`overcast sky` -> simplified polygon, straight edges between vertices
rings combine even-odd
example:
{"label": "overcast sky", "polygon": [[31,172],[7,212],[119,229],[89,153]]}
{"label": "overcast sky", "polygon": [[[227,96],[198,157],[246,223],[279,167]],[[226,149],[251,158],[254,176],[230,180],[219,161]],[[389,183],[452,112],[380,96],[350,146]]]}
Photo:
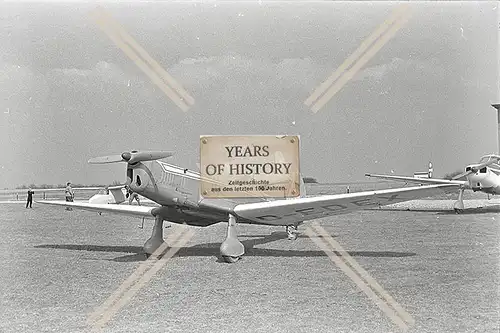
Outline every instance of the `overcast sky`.
{"label": "overcast sky", "polygon": [[497,2],[410,3],[412,15],[408,23],[315,115],[303,102],[390,14],[396,5],[385,2],[341,3],[274,2],[256,2],[196,4],[190,3],[106,4],[102,5],[168,73],[177,79],[195,100],[195,105],[186,113],[180,110],[109,38],[89,16],[94,4],[0,3],[0,150],[0,188],[32,183],[106,183],[125,179],[125,164],[96,166],[87,164],[88,158],[131,150],[173,150],[177,154],[167,161],[195,168],[199,158],[198,137],[205,134],[299,134],[301,138],[301,169],[304,175],[315,177],[322,182],[363,180],[366,172],[405,174],[426,170],[428,161],[432,160],[437,177],[476,161],[484,154],[498,152],[496,114],[490,103],[499,102],[499,11]]}

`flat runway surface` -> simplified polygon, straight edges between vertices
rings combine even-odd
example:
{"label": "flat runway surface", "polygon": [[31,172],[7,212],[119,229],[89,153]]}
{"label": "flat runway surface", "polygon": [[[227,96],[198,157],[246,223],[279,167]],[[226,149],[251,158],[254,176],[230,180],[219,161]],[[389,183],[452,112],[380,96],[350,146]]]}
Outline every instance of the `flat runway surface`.
{"label": "flat runway surface", "polygon": [[[179,251],[104,327],[103,332],[402,332],[304,233],[295,241],[288,241],[283,228],[239,225],[239,234],[246,247],[246,256],[234,265],[219,262],[219,246],[226,234],[225,223],[206,228],[192,228],[197,232],[185,248]],[[407,332],[499,332],[499,207],[477,209],[470,213],[458,215],[445,211],[433,211],[432,201],[418,201],[427,204],[425,211],[362,211],[318,221],[351,255],[416,321]],[[104,302],[145,260],[141,246],[150,235],[152,220],[146,221],[145,229],[138,229],[141,220],[45,206],[35,203],[33,209],[25,209],[23,203],[0,205],[1,264],[0,277],[0,332],[91,332],[87,321],[88,315]],[[165,230],[165,236],[184,226],[174,225]],[[452,201],[446,201],[446,208],[452,207]]]}

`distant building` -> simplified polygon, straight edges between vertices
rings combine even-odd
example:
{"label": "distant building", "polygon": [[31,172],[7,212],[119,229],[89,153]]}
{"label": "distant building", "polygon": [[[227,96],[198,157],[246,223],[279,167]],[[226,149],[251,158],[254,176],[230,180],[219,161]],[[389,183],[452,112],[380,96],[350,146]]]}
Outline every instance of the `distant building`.
{"label": "distant building", "polygon": [[492,104],[493,107],[497,109],[498,115],[497,115],[498,139],[498,145],[497,150],[500,154],[500,104]]}

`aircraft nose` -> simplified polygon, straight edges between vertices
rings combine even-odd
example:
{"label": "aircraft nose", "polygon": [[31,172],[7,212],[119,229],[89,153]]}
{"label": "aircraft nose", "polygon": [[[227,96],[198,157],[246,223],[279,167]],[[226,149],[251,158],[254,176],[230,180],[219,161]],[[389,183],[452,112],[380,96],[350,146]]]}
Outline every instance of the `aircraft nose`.
{"label": "aircraft nose", "polygon": [[134,169],[132,182],[131,185],[135,190],[142,190],[146,188],[150,182],[150,178],[146,171],[138,168],[139,169]]}

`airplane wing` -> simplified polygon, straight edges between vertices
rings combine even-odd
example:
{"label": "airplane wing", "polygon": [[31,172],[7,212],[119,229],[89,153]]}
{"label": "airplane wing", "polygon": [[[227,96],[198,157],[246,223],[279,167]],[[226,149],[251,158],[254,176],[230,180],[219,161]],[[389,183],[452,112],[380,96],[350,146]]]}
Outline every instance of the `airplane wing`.
{"label": "airplane wing", "polygon": [[234,209],[234,213],[240,217],[258,223],[276,225],[288,225],[305,221],[334,215],[345,214],[356,210],[360,210],[372,207],[380,206],[432,196],[438,194],[456,190],[461,186],[458,184],[447,184],[445,185],[434,185],[372,191],[361,192],[346,194],[330,195],[263,202],[243,204],[237,205]]}
{"label": "airplane wing", "polygon": [[92,204],[84,202],[72,202],[60,201],[40,200],[35,202],[48,205],[69,207],[102,213],[103,212],[118,214],[127,216],[140,217],[145,217],[154,218],[153,210],[159,207],[151,206],[144,206],[112,204]]}
{"label": "airplane wing", "polygon": [[365,176],[375,178],[379,178],[389,180],[401,181],[406,182],[422,184],[454,184],[464,186],[468,185],[468,181],[452,180],[441,179],[425,178],[421,178],[405,176],[380,175],[376,174],[372,174],[366,173]]}
{"label": "airplane wing", "polygon": [[[236,205],[233,211],[237,216],[260,224],[281,225],[288,225],[309,220],[347,213],[358,210],[412,200],[457,190],[461,186],[458,184],[448,184],[444,185],[432,185],[374,191],[359,192],[355,193],[309,197],[241,204]],[[40,200],[37,203],[59,206],[71,207],[96,212],[105,212],[129,216],[153,218],[154,210],[160,207],[111,204],[93,204],[82,202],[75,202]]]}
{"label": "airplane wing", "polygon": [[[66,188],[33,188],[32,190],[36,192],[64,192]],[[23,193],[28,191],[27,187],[26,189],[18,189],[6,190],[2,190],[2,193]],[[88,187],[84,188],[73,188],[73,190],[99,190],[105,188],[103,187]]]}
{"label": "airplane wing", "polygon": [[[34,191],[44,192],[65,191],[66,187],[62,187],[60,188],[32,188],[33,192]],[[105,186],[100,187],[90,186],[88,187],[72,187],[73,190],[101,190],[105,188]],[[24,192],[28,190],[28,188],[24,189],[19,189],[3,190],[4,193],[9,193]],[[122,185],[116,185],[108,186],[108,189],[120,189],[125,187],[126,185],[124,184]]]}

